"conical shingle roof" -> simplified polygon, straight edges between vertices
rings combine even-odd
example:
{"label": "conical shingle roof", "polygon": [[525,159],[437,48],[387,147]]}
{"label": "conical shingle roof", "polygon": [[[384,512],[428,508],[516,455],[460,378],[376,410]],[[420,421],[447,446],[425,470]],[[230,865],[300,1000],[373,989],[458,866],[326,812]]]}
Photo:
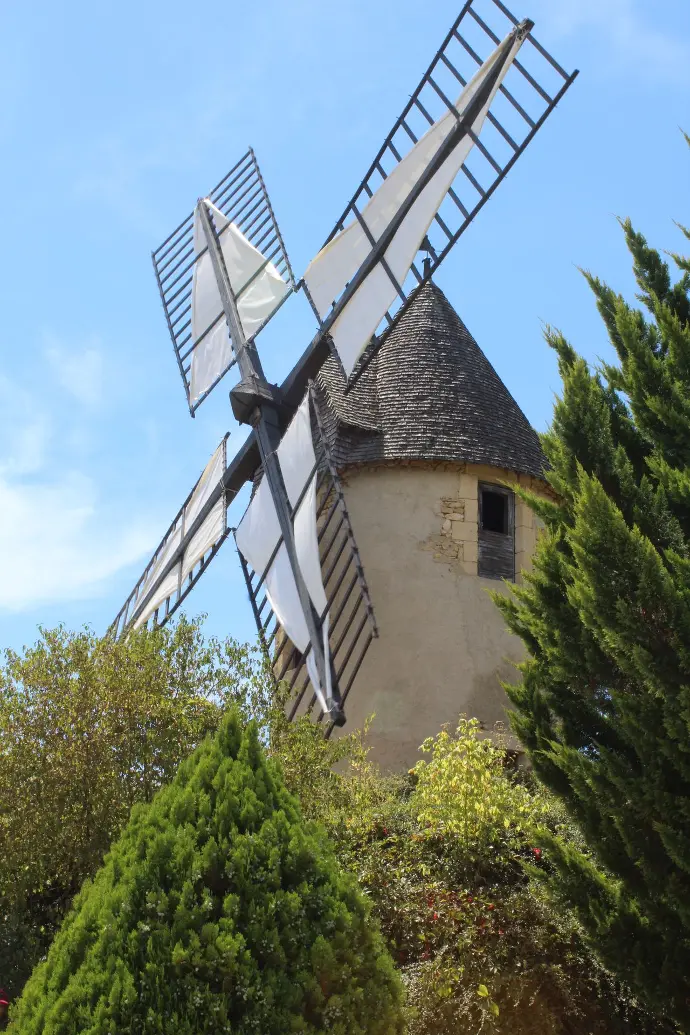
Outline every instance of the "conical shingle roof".
{"label": "conical shingle roof", "polygon": [[345,381],[335,361],[329,356],[318,377],[319,386],[327,401],[326,431],[338,466],[404,459],[462,461],[489,465],[542,477],[545,461],[537,434],[441,290],[430,282],[422,286],[361,378],[346,396],[343,392]]}

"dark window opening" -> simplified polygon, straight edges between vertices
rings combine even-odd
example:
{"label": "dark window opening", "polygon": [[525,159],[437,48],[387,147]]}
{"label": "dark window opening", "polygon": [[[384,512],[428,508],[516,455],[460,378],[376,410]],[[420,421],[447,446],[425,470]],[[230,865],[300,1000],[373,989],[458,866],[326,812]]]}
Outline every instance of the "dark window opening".
{"label": "dark window opening", "polygon": [[483,489],[481,495],[482,530],[504,534],[508,533],[508,501],[507,496],[491,490]]}
{"label": "dark window opening", "polygon": [[514,496],[511,491],[500,486],[488,484],[479,484],[478,573],[480,577],[513,580],[515,576],[514,516]]}

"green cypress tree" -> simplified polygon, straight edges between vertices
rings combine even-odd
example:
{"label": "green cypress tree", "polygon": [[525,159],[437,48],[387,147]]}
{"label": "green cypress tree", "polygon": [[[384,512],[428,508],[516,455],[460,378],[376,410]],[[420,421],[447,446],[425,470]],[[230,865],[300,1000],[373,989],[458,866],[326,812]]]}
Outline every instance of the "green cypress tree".
{"label": "green cypress tree", "polygon": [[690,1031],[690,304],[690,261],[673,255],[681,277],[674,283],[667,263],[626,220],[622,225],[631,255],[643,310],[633,307],[594,276],[586,274],[619,362],[592,372],[558,331],[547,330],[547,341],[557,352],[564,389],[543,444],[558,505],[524,495],[546,526],[537,549],[534,572],[510,599],[495,598],[511,629],[522,638],[528,650],[520,684],[506,688],[515,707],[514,724],[542,781],[562,797],[584,833],[591,854],[585,855],[545,835],[555,867],[553,886],[578,912],[603,961],[656,1009]]}
{"label": "green cypress tree", "polygon": [[139,805],[93,881],[84,886],[45,959],[34,971],[12,1016],[10,1028],[16,1035],[196,1035],[228,1033],[263,1035],[322,1032],[391,1035],[401,1030],[400,983],[354,879],[339,872],[328,840],[320,829],[303,821],[296,800],[287,792],[276,766],[265,758],[253,723],[244,730],[233,710],[214,737],[206,740],[180,768],[174,781],[159,792],[150,805]]}

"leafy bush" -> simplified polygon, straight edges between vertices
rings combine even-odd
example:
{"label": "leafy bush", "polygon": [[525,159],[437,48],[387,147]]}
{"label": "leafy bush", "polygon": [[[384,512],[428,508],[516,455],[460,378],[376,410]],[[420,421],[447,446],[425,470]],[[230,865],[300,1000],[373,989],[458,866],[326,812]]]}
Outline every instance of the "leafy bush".
{"label": "leafy bush", "polygon": [[548,812],[548,804],[545,798],[516,780],[506,778],[506,752],[498,729],[496,739],[482,738],[479,720],[461,717],[454,736],[444,729],[434,738],[427,739],[420,749],[431,756],[431,761],[420,761],[410,773],[416,777],[416,785],[411,804],[416,820],[433,836],[452,835],[453,849],[478,862],[488,851],[502,862],[524,841],[526,827],[531,826]]}
{"label": "leafy bush", "polygon": [[572,913],[556,908],[538,878],[551,867],[548,854],[533,836],[533,824],[545,824],[565,845],[577,841],[560,806],[523,771],[511,771],[500,735],[484,738],[476,721],[461,719],[455,733],[445,730],[424,745],[428,757],[405,777],[383,776],[368,759],[365,733],[352,733],[334,742],[324,742],[306,719],[287,727],[278,718],[279,735],[273,735],[273,749],[284,760],[287,784],[300,795],[306,813],[324,821],[342,864],[355,874],[371,903],[407,988],[406,1022],[409,1035],[455,1035],[458,1031],[536,1035],[669,1035],[674,1030],[648,1015],[592,954]]}
{"label": "leafy bush", "polygon": [[234,708],[213,738],[207,739],[181,767],[173,783],[159,792],[149,806],[140,805],[92,883],[86,883],[43,963],[35,970],[14,1013],[11,1029],[16,1035],[102,1035],[127,1032],[178,1035],[230,1032],[234,1035],[332,1032],[336,1035],[387,1035],[402,1031],[400,982],[379,933],[369,922],[367,906],[352,877],[341,874],[323,831],[303,822],[296,800],[286,791],[276,765],[265,758],[254,723],[244,731]]}

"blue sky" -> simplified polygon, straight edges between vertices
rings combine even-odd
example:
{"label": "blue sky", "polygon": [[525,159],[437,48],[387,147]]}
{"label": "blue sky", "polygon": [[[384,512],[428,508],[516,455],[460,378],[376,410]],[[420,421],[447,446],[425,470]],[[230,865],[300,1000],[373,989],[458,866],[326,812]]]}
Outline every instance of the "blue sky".
{"label": "blue sky", "polygon": [[[454,18],[461,0],[354,0],[338,5],[315,0],[238,5],[209,1],[201,8],[175,0],[55,3],[5,0],[0,11],[0,110],[3,318],[0,333],[0,646],[19,647],[36,639],[37,624],[107,627],[184,497],[225,431],[231,429],[230,451],[244,439],[230,414],[225,381],[190,420],[150,266],[150,253],[250,144],[255,148],[298,276],[318,249]],[[629,264],[615,215],[628,216],[660,249],[683,249],[674,220],[689,223],[690,155],[678,129],[690,129],[690,4],[680,0],[511,0],[514,14],[536,20],[535,34],[568,69],[581,68],[579,79],[446,262],[437,279],[536,428],[547,427],[558,382],[554,359],[540,337],[544,321],[556,325],[591,360],[607,353],[606,339],[578,266],[588,267],[628,294],[633,293]],[[254,631],[233,546],[228,542],[189,600],[189,612],[208,611],[207,631],[247,638]],[[312,336],[315,324],[300,295],[285,307],[259,342],[268,376],[280,381]]]}

